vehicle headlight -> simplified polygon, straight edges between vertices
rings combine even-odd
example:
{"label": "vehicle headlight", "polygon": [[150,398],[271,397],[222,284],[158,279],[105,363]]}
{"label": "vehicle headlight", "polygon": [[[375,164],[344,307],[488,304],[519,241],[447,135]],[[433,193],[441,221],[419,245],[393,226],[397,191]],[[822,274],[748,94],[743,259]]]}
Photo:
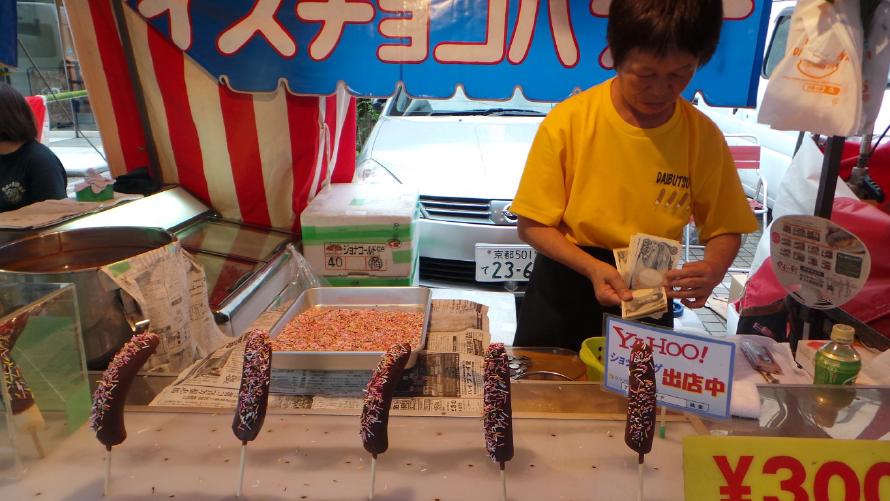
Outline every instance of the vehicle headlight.
{"label": "vehicle headlight", "polygon": [[354,177],[354,182],[362,184],[401,184],[401,181],[397,178],[387,169],[382,165],[374,160],[369,158],[364,160],[357,166]]}

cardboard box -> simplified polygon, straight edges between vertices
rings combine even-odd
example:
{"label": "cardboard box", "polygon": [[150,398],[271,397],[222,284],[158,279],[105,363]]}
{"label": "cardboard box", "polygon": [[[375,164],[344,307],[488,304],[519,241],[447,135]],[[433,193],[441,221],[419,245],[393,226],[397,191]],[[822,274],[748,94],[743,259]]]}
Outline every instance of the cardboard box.
{"label": "cardboard box", "polygon": [[732,303],[741,298],[744,293],[745,285],[749,275],[745,273],[730,273],[731,281],[729,292],[729,303]]}
{"label": "cardboard box", "polygon": [[301,214],[303,253],[315,274],[331,285],[409,285],[413,282],[417,259],[418,234],[416,222],[419,215],[417,191],[400,185],[334,184],[321,191]]}

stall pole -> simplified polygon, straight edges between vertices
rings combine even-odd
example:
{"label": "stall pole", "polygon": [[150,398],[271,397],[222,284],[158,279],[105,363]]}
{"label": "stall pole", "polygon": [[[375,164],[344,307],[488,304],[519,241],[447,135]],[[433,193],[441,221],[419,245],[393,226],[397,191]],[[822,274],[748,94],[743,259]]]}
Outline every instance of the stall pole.
{"label": "stall pole", "polygon": [[123,0],[112,0],[111,4],[117,27],[118,33],[122,43],[129,76],[135,97],[140,122],[144,132],[146,141],[145,147],[148,158],[148,167],[151,178],[163,185],[163,180],[158,155],[150,122],[148,118],[144,94],[139,77],[135,62],[135,57],[123,9]]}
{"label": "stall pole", "polygon": [[826,145],[824,155],[820,181],[818,190],[814,215],[823,218],[830,219],[840,168],[841,156],[846,137],[841,136],[831,136]]}
{"label": "stall pole", "polygon": [[[814,212],[815,216],[830,219],[839,175],[841,156],[846,137],[841,136],[830,136],[825,148],[821,173]],[[804,322],[801,339],[822,338],[824,334],[824,324],[825,314],[820,310],[802,306],[802,314]],[[791,349],[795,352],[799,340],[793,328],[790,341]]]}

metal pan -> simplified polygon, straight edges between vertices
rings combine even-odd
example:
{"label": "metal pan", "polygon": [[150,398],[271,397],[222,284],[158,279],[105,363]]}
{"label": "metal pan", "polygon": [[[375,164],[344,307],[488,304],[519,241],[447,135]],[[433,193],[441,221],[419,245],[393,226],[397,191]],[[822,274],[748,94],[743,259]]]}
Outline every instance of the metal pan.
{"label": "metal pan", "polygon": [[[305,290],[271,329],[270,337],[275,338],[292,319],[304,311],[314,308],[371,308],[387,310],[418,311],[425,313],[419,347],[413,347],[406,369],[414,366],[418,351],[426,347],[431,305],[431,291],[424,287],[319,287]],[[272,357],[272,369],[354,370],[374,370],[384,352],[304,351],[274,351]]]}

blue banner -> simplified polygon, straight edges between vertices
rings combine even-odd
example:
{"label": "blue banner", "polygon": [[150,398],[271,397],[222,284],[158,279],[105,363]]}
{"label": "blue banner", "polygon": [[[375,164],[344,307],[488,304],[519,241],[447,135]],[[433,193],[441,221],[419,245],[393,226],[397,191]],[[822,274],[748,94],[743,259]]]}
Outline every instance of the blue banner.
{"label": "blue banner", "polygon": [[[331,95],[341,80],[352,94],[360,96],[389,96],[401,81],[410,95],[421,97],[450,97],[458,84],[472,98],[505,99],[519,86],[530,100],[560,101],[576,90],[592,86],[613,75],[605,38],[609,0],[379,0],[372,2],[355,0],[127,0],[153,26],[212,74],[237,91],[258,92],[274,91],[282,80],[294,94]],[[771,1],[759,0],[724,0],[725,18],[720,45],[712,61],[698,72],[687,90],[688,97],[701,90],[707,102],[717,106],[754,106]]]}
{"label": "blue banner", "polygon": [[17,66],[17,50],[16,46],[17,34],[17,25],[16,0],[0,0],[0,65]]}

